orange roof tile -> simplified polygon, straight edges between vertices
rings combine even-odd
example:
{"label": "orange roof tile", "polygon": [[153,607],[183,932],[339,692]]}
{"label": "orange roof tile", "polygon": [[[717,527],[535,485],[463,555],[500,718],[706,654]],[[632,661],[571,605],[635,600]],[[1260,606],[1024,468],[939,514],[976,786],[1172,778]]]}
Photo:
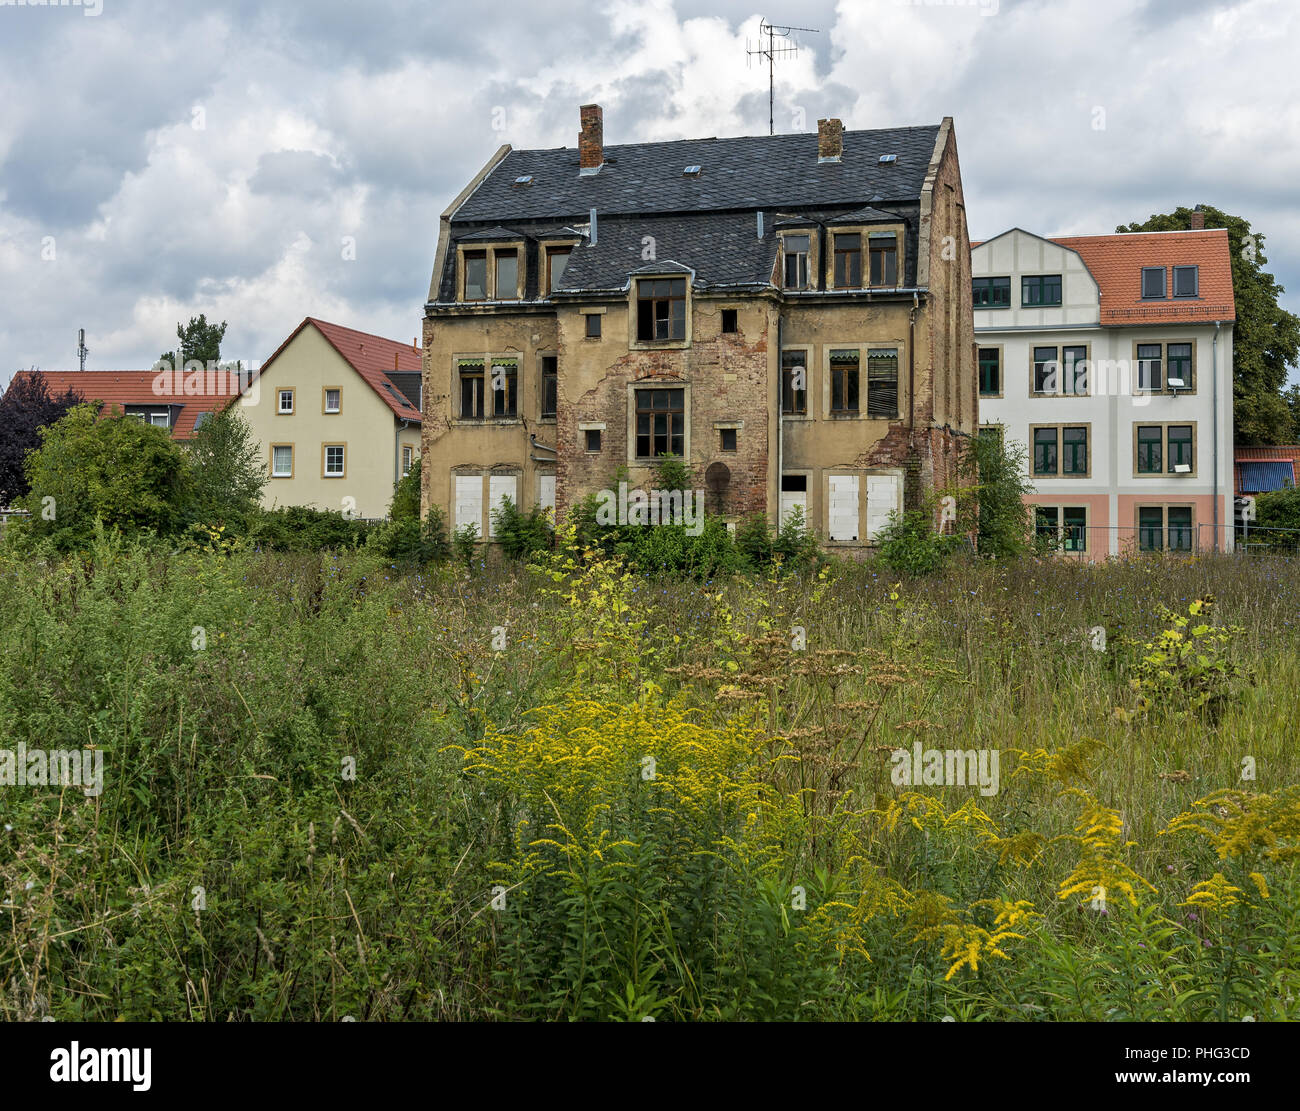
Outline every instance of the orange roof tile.
{"label": "orange roof tile", "polygon": [[[1227,322],[1236,320],[1227,230],[1222,228],[1168,232],[1123,233],[1087,236],[1051,237],[1050,241],[1077,252],[1098,283],[1101,293],[1100,324],[1129,325],[1221,320]],[[1141,294],[1141,268],[1177,265],[1198,265],[1198,296],[1193,299],[1142,300]],[[1166,289],[1171,290],[1172,275],[1166,275]]]}
{"label": "orange roof tile", "polygon": [[[156,370],[141,371],[42,371],[49,392],[56,397],[70,388],[87,401],[101,401],[101,417],[114,406],[137,405],[165,405],[180,406],[172,431],[173,438],[186,441],[192,436],[198,414],[220,410],[237,392],[232,376],[224,372],[204,373],[203,393],[185,392],[183,375],[178,382],[171,376],[160,377]],[[192,390],[200,385],[196,377],[191,379]],[[18,371],[15,377],[30,375],[31,371]]]}

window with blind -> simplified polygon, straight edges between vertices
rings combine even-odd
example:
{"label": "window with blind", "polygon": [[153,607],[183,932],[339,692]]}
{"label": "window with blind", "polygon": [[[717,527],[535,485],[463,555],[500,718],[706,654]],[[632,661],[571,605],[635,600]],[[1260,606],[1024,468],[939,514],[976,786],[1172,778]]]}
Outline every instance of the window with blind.
{"label": "window with blind", "polygon": [[868,351],[868,388],[867,411],[870,417],[893,419],[899,417],[899,390],[898,386],[899,362],[897,349],[876,349]]}

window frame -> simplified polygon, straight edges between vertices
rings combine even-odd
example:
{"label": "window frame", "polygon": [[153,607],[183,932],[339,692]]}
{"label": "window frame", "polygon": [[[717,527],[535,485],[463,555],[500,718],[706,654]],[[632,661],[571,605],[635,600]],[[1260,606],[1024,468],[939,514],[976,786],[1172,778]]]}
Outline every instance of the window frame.
{"label": "window frame", "polygon": [[[1003,372],[1004,356],[1004,345],[977,345],[976,359],[978,382],[978,398],[1002,398],[1004,394],[1004,384],[1005,376]],[[986,351],[992,351],[996,357],[996,367],[997,387],[996,391],[986,391],[984,387],[984,371],[985,361],[982,354]]]}
{"label": "window frame", "polygon": [[657,434],[652,420],[649,433],[651,454],[642,456],[639,452],[638,420],[642,413],[639,395],[644,394],[648,395],[664,391],[681,393],[681,451],[673,451],[672,417],[679,411],[674,408],[656,408],[652,406],[643,411],[652,418],[658,414],[667,414],[669,419],[667,438],[668,443],[667,452],[689,462],[691,446],[690,439],[691,413],[690,384],[683,382],[654,383],[643,381],[628,383],[627,457],[630,464],[641,466],[653,466],[663,457],[663,453],[653,453]]}
{"label": "window frame", "polygon": [[588,340],[598,340],[603,338],[603,312],[586,311],[581,314],[584,319],[584,332],[583,339]]}
{"label": "window frame", "polygon": [[564,257],[566,267],[577,244],[570,240],[553,241],[549,240],[543,240],[538,243],[538,248],[543,264],[542,280],[544,285],[541,295],[548,299],[554,292],[554,285],[553,260],[557,257]]}
{"label": "window frame", "polygon": [[[779,366],[779,384],[781,418],[785,420],[812,420],[814,415],[808,401],[813,391],[812,345],[788,345],[780,349],[778,358]],[[787,355],[797,355],[802,354],[802,363],[805,373],[804,389],[802,391],[786,390],[787,368],[792,373],[796,366],[787,367],[785,362]],[[785,407],[787,391],[793,401],[796,391],[803,394],[803,408],[787,411]]]}
{"label": "window frame", "polygon": [[[1195,395],[1199,392],[1198,371],[1198,340],[1183,335],[1157,340],[1132,340],[1132,394],[1137,395]],[[1143,388],[1141,384],[1142,378],[1141,364],[1144,360],[1139,357],[1141,348],[1160,348],[1160,385],[1155,388]],[[1169,351],[1171,347],[1189,347],[1187,362],[1188,369],[1184,374],[1185,386],[1171,390],[1169,383],[1171,372]],[[1178,356],[1180,365],[1184,362],[1183,356]]]}
{"label": "window frame", "polygon": [[[678,272],[673,274],[637,275],[630,283],[629,349],[665,349],[684,348],[690,345],[692,333],[691,276]],[[656,307],[661,301],[668,306],[666,319],[669,326],[669,335],[663,339],[657,337],[646,339],[641,337],[642,303],[650,305],[652,330],[656,332],[659,319]],[[672,293],[672,286],[681,283],[681,335],[672,335],[674,318],[673,306],[678,300]],[[666,281],[670,286],[667,297],[641,297],[641,290],[645,285]]]}
{"label": "window frame", "polygon": [[[1198,474],[1199,430],[1198,421],[1183,419],[1170,421],[1134,421],[1132,435],[1133,445],[1132,472],[1134,479],[1195,478]],[[1190,471],[1180,473],[1171,469],[1176,465],[1170,445],[1169,432],[1171,428],[1190,428]],[[1141,459],[1141,447],[1142,443],[1158,443],[1161,456],[1161,468],[1157,470],[1138,470]],[[1148,438],[1144,441],[1139,439],[1142,430],[1159,429],[1159,441]],[[1180,438],[1179,443],[1189,442]]]}
{"label": "window frame", "polygon": [[[1011,275],[1006,275],[972,277],[972,302],[974,311],[993,311],[1008,310],[1012,307],[1011,302]],[[976,282],[983,283],[988,283],[987,288],[981,291],[987,293],[988,299],[983,301],[977,300]],[[993,292],[1005,288],[1006,293],[1006,303],[995,303],[992,299]],[[1006,282],[1005,287],[995,284]]]}
{"label": "window frame", "polygon": [[[341,414],[341,398],[342,388],[340,384],[336,386],[322,386],[322,415],[337,415]],[[328,407],[328,396],[331,391],[338,393],[338,406],[332,409]]]}
{"label": "window frame", "polygon": [[[486,420],[486,397],[489,357],[481,355],[473,356],[453,356],[455,420],[468,423],[478,423]],[[469,414],[465,413],[465,380],[477,378],[479,384],[476,392],[477,412]],[[467,374],[466,369],[476,365],[478,369],[478,374]]]}
{"label": "window frame", "polygon": [[[902,272],[900,268],[902,238],[896,231],[882,230],[867,233],[867,270],[866,274],[867,288],[876,289],[895,289],[900,286],[902,279]],[[878,252],[873,243],[878,241],[883,243],[886,239],[892,241],[893,264],[895,272],[893,281],[880,280],[878,283],[875,279],[875,262]]]}
{"label": "window frame", "polygon": [[[878,344],[866,346],[866,362],[864,379],[867,396],[864,412],[867,419],[878,420],[899,420],[902,416],[903,387],[901,370],[902,364],[902,346]],[[892,352],[894,360],[893,390],[895,402],[893,414],[888,416],[872,412],[873,395],[872,384],[872,359],[875,352]]]}
{"label": "window frame", "polygon": [[[864,236],[861,229],[830,229],[831,244],[827,289],[844,290],[861,290],[867,288],[863,283],[864,276],[863,267],[863,246]],[[852,284],[847,281],[842,285],[838,279],[839,264],[841,255],[847,257],[857,255],[858,284]],[[857,248],[841,247],[839,240],[857,240]]]}
{"label": "window frame", "polygon": [[[519,386],[521,358],[516,354],[490,356],[487,367],[489,378],[493,384],[497,379],[495,371],[498,366],[509,369],[509,373],[501,375],[505,382],[505,389],[499,390],[485,382],[485,396],[484,400],[485,420],[497,422],[510,422],[519,420]],[[497,394],[505,394],[505,412],[497,413]],[[492,394],[493,403],[491,413],[487,412],[486,393]]]}
{"label": "window frame", "polygon": [[[1145,301],[1168,300],[1169,282],[1167,266],[1142,266],[1140,270],[1140,299]],[[1148,294],[1146,290],[1147,282],[1147,275],[1159,273],[1161,277],[1160,294]]]}
{"label": "window frame", "polygon": [[[292,387],[279,387],[277,390],[277,404],[276,415],[294,415],[296,408],[296,388]],[[288,409],[283,408],[283,397],[286,393],[289,395],[290,405]]]}
{"label": "window frame", "polygon": [[[1134,536],[1137,552],[1173,552],[1177,553],[1194,552],[1198,550],[1198,528],[1195,503],[1171,502],[1136,504],[1134,508]],[[1160,547],[1144,546],[1144,530],[1149,531],[1156,526],[1142,524],[1142,514],[1160,512],[1159,536]],[[1170,544],[1172,527],[1186,530],[1187,545],[1175,547]],[[1186,514],[1187,525],[1171,526],[1169,518],[1171,509]]]}
{"label": "window frame", "polygon": [[[1199,264],[1180,264],[1172,266],[1172,270],[1170,286],[1170,294],[1173,299],[1184,300],[1199,299]],[[1178,278],[1180,272],[1192,271],[1192,291],[1188,293],[1178,293]]]}
{"label": "window frame", "polygon": [[401,447],[401,471],[402,477],[408,477],[414,462],[414,446],[409,444],[403,444]]}
{"label": "window frame", "polygon": [[[1021,308],[1031,309],[1052,308],[1063,307],[1063,273],[1055,274],[1043,274],[1021,275]],[[1026,291],[1031,287],[1031,283],[1036,283],[1041,297],[1048,287],[1047,283],[1054,278],[1057,294],[1056,299],[1052,301],[1043,300],[1031,301],[1026,298]]]}
{"label": "window frame", "polygon": [[[540,421],[552,422],[557,420],[558,408],[558,354],[549,352],[539,352],[537,357],[538,361],[538,409]],[[552,408],[547,410],[548,379],[551,379]],[[553,368],[548,374],[547,363],[552,363]]]}
{"label": "window frame", "polygon": [[[292,479],[295,474],[296,451],[294,442],[272,442],[268,445],[269,451],[268,467],[269,479]],[[289,473],[277,473],[275,469],[275,453],[277,448],[289,448]]]}
{"label": "window frame", "polygon": [[[321,479],[337,479],[346,478],[347,456],[347,441],[339,442],[321,443]],[[329,451],[333,449],[337,449],[342,452],[342,469],[336,473],[330,472],[328,468]]]}
{"label": "window frame", "polygon": [[[467,303],[477,303],[499,301],[519,301],[524,299],[527,268],[527,243],[521,240],[475,243],[471,246],[457,244],[457,301]],[[515,288],[511,295],[502,297],[497,287],[498,271],[497,254],[514,253],[516,261],[516,275]],[[468,265],[471,258],[477,259],[481,254],[485,259],[484,297],[467,297]]]}
{"label": "window frame", "polygon": [[[737,307],[728,306],[720,309],[720,335],[740,335],[739,320],[739,311]],[[727,328],[729,322],[733,327]]]}
{"label": "window frame", "polygon": [[[1046,424],[1033,423],[1029,427],[1029,477],[1034,478],[1072,480],[1092,478],[1093,440],[1091,433],[1091,422],[1066,421]],[[1065,434],[1066,430],[1083,432],[1082,442],[1086,465],[1083,470],[1065,470],[1066,456],[1066,439]],[[1038,470],[1037,434],[1041,431],[1050,431],[1054,433],[1056,465],[1054,470]]]}
{"label": "window frame", "polygon": [[[780,277],[782,289],[798,291],[815,288],[812,280],[815,273],[813,260],[817,237],[814,229],[800,230],[793,229],[781,233],[780,256]],[[789,258],[797,258],[802,254],[802,270],[803,280],[802,284],[789,284],[787,279]],[[807,249],[802,252],[788,250],[787,240],[801,238],[807,241]]]}
{"label": "window frame", "polygon": [[[827,344],[824,348],[824,367],[826,386],[826,415],[828,419],[847,419],[859,417],[864,414],[863,397],[864,360],[861,346],[833,346]],[[842,360],[843,365],[837,370],[833,356],[838,353],[845,354],[850,352],[854,355],[854,361],[851,367]],[[840,391],[842,404],[837,407],[836,402],[837,387],[843,379]],[[782,384],[784,396],[784,374]],[[853,404],[849,405],[850,394]]]}

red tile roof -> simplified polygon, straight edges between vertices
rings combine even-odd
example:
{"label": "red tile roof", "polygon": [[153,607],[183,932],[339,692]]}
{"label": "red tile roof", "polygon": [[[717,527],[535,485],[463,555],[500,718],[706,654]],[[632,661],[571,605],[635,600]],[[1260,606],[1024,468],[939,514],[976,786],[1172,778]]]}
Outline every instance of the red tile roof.
{"label": "red tile roof", "polygon": [[[178,383],[169,375],[162,378],[156,370],[141,371],[41,371],[51,395],[60,395],[70,388],[86,400],[102,402],[100,416],[106,415],[112,406],[139,405],[172,405],[181,407],[172,429],[172,437],[178,440],[188,440],[193,434],[196,419],[200,413],[217,411],[238,393],[231,375],[224,372],[205,373],[201,394],[185,392],[183,376]],[[197,389],[199,385],[197,377],[191,379],[191,389]],[[18,371],[15,377],[30,375],[31,371]]]}
{"label": "red tile roof", "polygon": [[388,371],[421,372],[422,356],[418,347],[306,316],[303,321],[264,363],[259,374],[263,374],[286,347],[309,324],[314,326],[347,363],[357,372],[398,417],[415,422],[421,421],[422,415],[387,376]]}
{"label": "red tile roof", "polygon": [[[1189,231],[1128,233],[1089,236],[1051,237],[1051,241],[1077,252],[1098,283],[1101,293],[1100,324],[1129,325],[1199,321],[1235,321],[1235,313],[1227,229],[1206,229]],[[1143,267],[1171,267],[1177,265],[1198,265],[1198,296],[1193,299],[1142,300],[1141,294],[1141,271]],[[1166,290],[1172,289],[1172,274],[1166,274]]]}

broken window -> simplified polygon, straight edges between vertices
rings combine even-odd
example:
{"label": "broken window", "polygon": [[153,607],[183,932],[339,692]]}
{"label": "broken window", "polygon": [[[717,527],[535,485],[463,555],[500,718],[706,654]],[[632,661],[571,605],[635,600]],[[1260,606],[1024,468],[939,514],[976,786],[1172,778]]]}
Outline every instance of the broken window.
{"label": "broken window", "polygon": [[487,252],[482,250],[464,252],[464,280],[463,299],[468,301],[486,299],[487,295]]}
{"label": "broken window", "polygon": [[835,234],[834,239],[834,283],[837,288],[857,288],[862,286],[861,252],[861,238],[858,233],[851,234]]}
{"label": "broken window", "polygon": [[804,415],[807,411],[807,394],[808,390],[806,356],[803,351],[783,351],[782,356],[782,413],[786,415]]}
{"label": "broken window", "polygon": [[503,251],[499,250],[495,252],[495,299],[500,300],[513,300],[518,298],[518,253],[514,250]]}
{"label": "broken window", "polygon": [[482,419],[484,415],[484,362],[480,360],[461,360],[458,366],[460,397],[460,419]]}
{"label": "broken window", "polygon": [[872,286],[893,286],[897,284],[897,235],[872,235],[869,240],[870,258],[870,280]]}
{"label": "broken window", "polygon": [[557,403],[558,363],[557,356],[542,356],[541,361],[542,370],[541,385],[541,409],[540,414],[543,419],[556,417]]}
{"label": "broken window", "polygon": [[679,457],[684,455],[684,389],[643,389],[635,391],[636,413],[636,454],[638,458],[653,458],[670,453]]}
{"label": "broken window", "polygon": [[787,289],[806,289],[809,284],[809,255],[810,237],[806,234],[801,235],[788,235],[783,237],[784,269],[783,286]]}
{"label": "broken window", "polygon": [[645,342],[685,339],[686,282],[684,278],[666,279],[642,279],[637,284],[638,308],[638,340]]}

